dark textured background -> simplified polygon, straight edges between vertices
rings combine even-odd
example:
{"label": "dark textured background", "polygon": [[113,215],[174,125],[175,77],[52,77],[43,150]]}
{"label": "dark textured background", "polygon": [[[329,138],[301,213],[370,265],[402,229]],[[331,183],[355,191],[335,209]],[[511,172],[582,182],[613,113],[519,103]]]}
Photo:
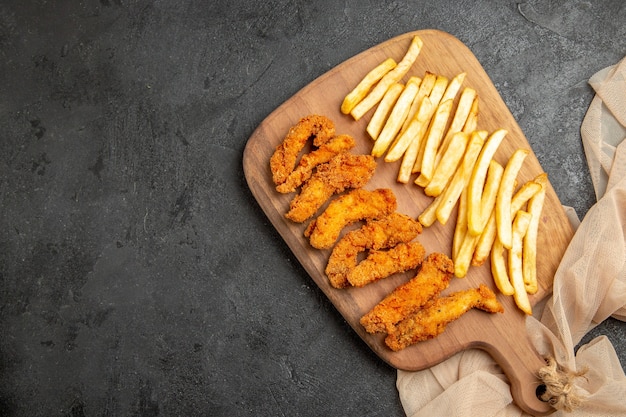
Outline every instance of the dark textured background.
{"label": "dark textured background", "polygon": [[[247,188],[242,170],[242,150],[255,127],[276,107],[307,84],[346,59],[393,36],[417,29],[435,28],[449,32],[472,48],[528,137],[564,205],[573,206],[582,218],[595,200],[578,132],[593,93],[586,80],[596,72],[626,55],[626,4],[622,1],[479,1],[288,1],[4,0],[0,5],[0,234],[0,414],[4,416],[383,416],[402,416],[395,386],[395,371],[376,358],[351,330],[302,269],[259,208]],[[589,335],[608,334],[626,365],[626,325],[610,319]]]}

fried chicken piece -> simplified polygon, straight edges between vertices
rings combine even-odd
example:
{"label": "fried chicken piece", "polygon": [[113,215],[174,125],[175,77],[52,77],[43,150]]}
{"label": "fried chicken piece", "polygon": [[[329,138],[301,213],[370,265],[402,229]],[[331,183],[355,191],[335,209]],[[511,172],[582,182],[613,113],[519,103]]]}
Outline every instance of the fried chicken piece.
{"label": "fried chicken piece", "polygon": [[294,191],[301,185],[310,178],[314,170],[317,166],[327,162],[333,157],[338,154],[352,149],[357,144],[351,135],[342,134],[334,137],[326,143],[323,144],[318,148],[304,155],[303,156],[294,171],[290,173],[285,182],[277,186],[276,190],[281,193],[289,193]]}
{"label": "fried chicken piece", "polygon": [[348,273],[347,278],[349,283],[355,287],[361,287],[394,274],[417,268],[422,262],[425,252],[424,247],[418,242],[410,242],[406,243],[400,243],[384,251],[371,251],[367,257]]}
{"label": "fried chicken piece", "polygon": [[356,267],[358,254],[367,250],[380,250],[394,246],[399,243],[410,242],[422,232],[422,224],[411,217],[401,213],[395,212],[381,219],[368,221],[361,228],[349,232],[339,240],[332,250],[325,272],[333,288],[343,288],[348,286],[347,275],[349,271]]}
{"label": "fried chicken piece", "polygon": [[391,189],[377,189],[373,191],[358,188],[341,196],[331,202],[320,216],[311,222],[305,231],[305,236],[310,238],[310,244],[317,249],[327,249],[332,247],[339,237],[343,228],[357,221],[380,218],[388,215],[396,210],[397,206],[396,197]]}
{"label": "fried chicken piece", "polygon": [[366,184],[374,173],[376,166],[375,158],[370,155],[354,155],[348,152],[336,155],[327,163],[318,166],[316,172],[305,182],[298,195],[290,202],[290,209],[285,216],[295,222],[300,223],[313,216],[328,199],[335,194],[340,193],[350,188],[359,188]]}
{"label": "fried chicken piece", "polygon": [[448,287],[454,272],[454,264],[449,257],[441,253],[431,253],[422,263],[420,269],[415,277],[398,287],[388,295],[371,310],[360,319],[360,322],[368,333],[385,332],[390,333],[396,324],[408,316],[416,312],[431,300],[439,295],[442,291]]}
{"label": "fried chicken piece", "polygon": [[270,160],[270,166],[273,181],[277,185],[284,183],[287,179],[289,175],[295,168],[297,157],[311,137],[315,146],[320,146],[330,140],[335,134],[335,127],[333,122],[325,116],[315,115],[310,115],[300,119],[298,123],[290,128],[282,143],[277,146]]}
{"label": "fried chicken piece", "polygon": [[498,301],[493,291],[481,284],[478,288],[474,288],[457,292],[445,297],[436,298],[422,309],[400,322],[393,331],[388,334],[385,340],[386,345],[394,351],[398,351],[418,342],[434,338],[443,332],[448,324],[460,317],[472,308],[477,308],[490,313],[504,313],[504,308]]}

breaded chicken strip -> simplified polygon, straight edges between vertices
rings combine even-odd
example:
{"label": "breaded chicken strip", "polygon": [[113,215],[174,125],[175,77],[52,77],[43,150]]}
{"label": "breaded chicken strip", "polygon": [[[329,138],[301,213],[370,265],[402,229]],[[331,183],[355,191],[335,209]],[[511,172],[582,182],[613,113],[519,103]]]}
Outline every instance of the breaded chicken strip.
{"label": "breaded chicken strip", "polygon": [[377,189],[373,191],[358,188],[341,196],[331,202],[320,216],[309,224],[305,232],[305,236],[310,238],[310,244],[317,249],[327,249],[332,247],[339,237],[343,228],[355,222],[362,220],[381,218],[388,215],[396,210],[397,206],[396,197],[391,189]]}
{"label": "breaded chicken strip", "polygon": [[352,149],[356,143],[352,136],[343,134],[336,136],[318,148],[306,154],[302,157],[295,170],[291,172],[285,182],[277,186],[276,190],[281,193],[289,193],[294,191],[307,180],[311,177],[313,171],[317,166],[327,162],[333,157],[338,154]]}
{"label": "breaded chicken strip", "polygon": [[304,184],[300,192],[290,203],[290,209],[285,216],[292,221],[300,223],[313,216],[318,210],[331,196],[350,188],[359,188],[366,184],[374,173],[376,166],[374,158],[370,155],[354,155],[350,153],[341,153],[332,158],[329,162],[318,166],[316,172]]}
{"label": "breaded chicken strip", "polygon": [[386,345],[394,351],[398,351],[418,342],[434,338],[443,332],[448,324],[460,317],[472,308],[477,308],[490,313],[504,313],[504,308],[498,301],[493,291],[481,284],[478,288],[469,289],[457,292],[445,297],[437,298],[422,309],[400,322],[393,331],[388,334],[385,340]]}
{"label": "breaded chicken strip", "polygon": [[384,251],[371,251],[367,257],[348,273],[347,278],[351,285],[357,287],[361,287],[386,277],[409,270],[416,268],[421,264],[424,257],[425,251],[422,245],[418,242],[410,242],[406,243],[400,243]]}
{"label": "breaded chicken strip", "polygon": [[297,124],[290,128],[282,143],[277,146],[270,160],[270,166],[273,181],[277,185],[281,184],[286,181],[290,173],[294,170],[298,156],[308,141],[312,138],[314,146],[320,146],[330,140],[335,134],[335,127],[333,121],[324,116],[316,115],[309,115],[301,119]]}
{"label": "breaded chicken strip", "polygon": [[395,324],[417,311],[448,287],[454,272],[454,265],[450,258],[444,254],[438,253],[431,253],[422,263],[420,269],[415,277],[398,287],[387,296],[370,311],[361,318],[360,322],[368,333],[389,332],[393,330]]}
{"label": "breaded chicken strip", "polygon": [[404,214],[395,212],[383,218],[366,222],[361,228],[349,232],[339,240],[332,250],[325,272],[333,288],[343,288],[348,285],[347,276],[348,272],[356,266],[359,253],[368,250],[378,250],[388,248],[400,243],[410,242],[422,232],[422,225],[416,220]]}

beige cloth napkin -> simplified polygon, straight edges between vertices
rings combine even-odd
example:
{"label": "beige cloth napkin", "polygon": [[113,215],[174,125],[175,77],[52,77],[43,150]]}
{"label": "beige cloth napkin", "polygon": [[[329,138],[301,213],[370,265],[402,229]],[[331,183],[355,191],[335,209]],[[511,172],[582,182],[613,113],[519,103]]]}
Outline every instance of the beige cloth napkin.
{"label": "beige cloth napkin", "polygon": [[[580,348],[575,355],[574,349],[586,333],[610,316],[626,321],[626,58],[616,65],[598,72],[588,81],[596,93],[583,122],[581,129],[584,147],[598,201],[589,211],[578,227],[555,276],[553,294],[543,305],[535,309],[535,316],[527,318],[527,329],[538,352],[546,357],[552,357],[562,367],[573,372],[585,372],[583,377],[573,378],[573,393],[583,399],[570,413],[559,408],[552,416],[626,416],[626,377],[613,347],[606,337],[600,336]],[[489,355],[481,350],[468,350],[457,354],[440,364],[419,372],[398,371],[397,386],[403,407],[408,417],[528,416],[513,403],[507,378]]]}

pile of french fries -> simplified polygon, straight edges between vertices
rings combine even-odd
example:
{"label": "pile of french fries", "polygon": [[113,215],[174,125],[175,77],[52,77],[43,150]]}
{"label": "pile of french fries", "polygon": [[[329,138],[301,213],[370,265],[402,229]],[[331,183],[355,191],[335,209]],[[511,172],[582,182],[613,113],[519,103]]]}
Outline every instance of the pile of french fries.
{"label": "pile of french fries", "polygon": [[417,218],[424,226],[429,227],[437,221],[445,225],[457,205],[457,217],[451,251],[457,278],[465,277],[470,266],[480,266],[490,257],[492,273],[496,286],[502,294],[513,296],[516,304],[525,314],[533,314],[528,295],[537,292],[536,260],[537,232],[547,184],[547,175],[543,173],[524,184],[516,191],[518,174],[530,150],[516,149],[504,167],[494,160],[494,155],[508,133],[504,128],[490,132],[478,129],[478,93],[470,87],[462,87],[467,73],[458,74],[451,79],[427,71],[423,77],[410,76],[406,82],[402,82],[416,60],[423,46],[423,41],[415,35],[400,63],[388,58],[371,70],[345,98],[340,110],[358,120],[372,109],[373,113],[367,125],[366,132],[374,140],[371,154],[388,162],[401,161],[396,181],[407,184],[415,173],[414,183],[423,188],[425,194],[433,198],[432,202]]}

